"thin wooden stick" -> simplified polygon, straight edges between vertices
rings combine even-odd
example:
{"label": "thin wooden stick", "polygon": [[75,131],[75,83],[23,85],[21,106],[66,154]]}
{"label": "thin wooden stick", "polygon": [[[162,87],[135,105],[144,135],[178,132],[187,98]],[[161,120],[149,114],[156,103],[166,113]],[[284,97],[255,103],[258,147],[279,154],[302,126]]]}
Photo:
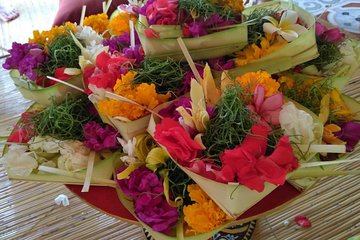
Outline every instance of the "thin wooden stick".
{"label": "thin wooden stick", "polygon": [[102,5],[103,13],[106,13],[106,2],[104,1],[103,0]]}
{"label": "thin wooden stick", "polygon": [[180,36],[178,39],[177,37],[177,41],[188,63],[197,81],[201,84],[202,80],[202,79],[195,65],[183,40]]}
{"label": "thin wooden stick", "polygon": [[104,14],[105,12],[107,14],[108,11],[112,2],[112,0],[108,0],[106,3],[105,10]]}
{"label": "thin wooden stick", "polygon": [[85,93],[84,89],[82,89],[74,85],[62,80],[49,76],[46,77],[48,78],[59,83],[66,85],[75,89],[84,93]]}
{"label": "thin wooden stick", "polygon": [[308,145],[298,145],[299,149],[304,152],[313,152],[320,153],[318,152],[335,153],[345,153],[346,151],[346,146],[344,145],[337,145],[319,144],[311,144],[310,146]]}
{"label": "thin wooden stick", "polygon": [[134,26],[134,22],[131,20],[129,20],[130,34],[130,47],[133,51],[135,48],[135,35]]}
{"label": "thin wooden stick", "polygon": [[86,173],[83,187],[81,191],[82,192],[89,192],[89,189],[91,184],[91,180],[93,172],[94,165],[96,154],[96,152],[95,151],[91,151],[89,155],[89,159],[88,161]]}
{"label": "thin wooden stick", "polygon": [[83,4],[82,9],[80,20],[80,26],[83,26],[83,22],[85,17],[86,11],[86,5],[84,5]]}

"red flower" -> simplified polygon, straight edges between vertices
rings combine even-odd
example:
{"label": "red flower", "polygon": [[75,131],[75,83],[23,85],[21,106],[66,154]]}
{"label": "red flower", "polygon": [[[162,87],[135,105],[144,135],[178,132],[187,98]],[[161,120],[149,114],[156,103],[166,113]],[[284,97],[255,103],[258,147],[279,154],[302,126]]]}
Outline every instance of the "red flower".
{"label": "red flower", "polygon": [[203,148],[196,142],[191,138],[189,133],[181,126],[179,122],[169,118],[164,118],[161,123],[156,125],[154,136],[155,140],[160,144],[165,147],[173,159],[177,161],[180,164],[184,166],[189,166],[190,162],[196,158],[197,158],[200,152]]}
{"label": "red flower", "polygon": [[[259,192],[264,191],[264,181],[266,181],[277,185],[281,185],[285,183],[287,173],[297,168],[298,164],[297,160],[295,157],[287,136],[282,137],[273,153],[269,156],[264,156],[266,150],[268,131],[266,127],[261,125],[254,125],[251,129],[251,134],[246,137],[241,145],[232,150],[225,150],[223,154],[219,156],[223,164],[223,168],[231,169],[234,171],[235,179],[240,183],[250,188]],[[232,168],[228,168],[229,165]]]}
{"label": "red flower", "polygon": [[120,55],[112,56],[106,52],[101,52],[96,59],[96,68],[92,76],[88,77],[88,84],[92,84],[99,88],[109,89],[112,90],[116,82],[117,78],[119,78],[123,72],[122,73],[122,68],[124,65],[133,64],[135,60],[129,59],[124,56]]}

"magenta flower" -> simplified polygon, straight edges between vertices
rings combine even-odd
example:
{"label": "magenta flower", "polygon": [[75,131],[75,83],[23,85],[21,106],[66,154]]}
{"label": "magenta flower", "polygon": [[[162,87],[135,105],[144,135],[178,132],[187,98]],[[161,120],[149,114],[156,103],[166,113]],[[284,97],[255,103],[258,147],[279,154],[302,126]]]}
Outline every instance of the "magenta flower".
{"label": "magenta flower", "polygon": [[191,113],[190,109],[191,107],[191,99],[187,97],[180,97],[179,99],[172,102],[169,106],[165,108],[160,110],[159,113],[161,116],[174,119],[174,120],[178,120],[181,116],[178,111],[176,111],[177,108],[181,106],[185,108],[188,112],[190,115]]}
{"label": "magenta flower", "polygon": [[100,151],[106,149],[115,149],[119,148],[119,146],[116,141],[117,131],[111,127],[112,126],[107,125],[103,128],[101,125],[93,121],[86,123],[83,128],[83,132],[85,140],[84,143],[88,148],[96,151]]}
{"label": "magenta flower", "polygon": [[351,122],[342,123],[338,125],[342,128],[341,129],[339,132],[335,132],[334,135],[338,138],[346,142],[346,151],[348,152],[352,152],[359,141],[360,139],[360,123],[353,121],[349,121]]}
{"label": "magenta flower", "polygon": [[[154,231],[163,232],[167,232],[178,222],[178,213],[177,209],[170,206],[167,202],[163,192],[164,190],[162,182],[155,173],[144,167],[140,167],[131,173],[128,179],[117,180],[118,184],[125,195],[132,198],[134,201],[136,214],[139,219],[151,227]],[[120,173],[126,169],[126,167],[121,167],[116,173]]]}
{"label": "magenta flower", "polygon": [[[118,184],[125,195],[135,200],[139,197],[140,194],[145,193],[149,193],[157,195],[161,195],[164,191],[162,182],[155,173],[144,167],[142,167],[133,171],[130,175],[128,179],[117,180]],[[126,169],[126,167],[121,167],[117,172],[117,174],[120,173]]]}
{"label": "magenta flower", "polygon": [[258,122],[263,125],[269,127],[267,128],[271,129],[271,125],[278,125],[280,124],[279,120],[279,116],[283,103],[283,97],[281,93],[279,93],[272,95],[268,97],[265,97],[265,89],[262,85],[258,85],[255,91],[254,97],[251,103],[247,107],[249,110],[259,115],[260,119],[258,119]]}
{"label": "magenta flower", "polygon": [[[186,71],[183,78],[182,85],[179,91],[179,95],[186,93],[190,91],[190,87],[191,79],[194,78],[195,78],[195,76],[191,70],[187,70],[189,71]],[[203,77],[204,71],[204,66],[203,66],[199,64],[195,64],[196,68],[198,71],[201,77]]]}
{"label": "magenta flower", "polygon": [[221,71],[231,69],[235,67],[235,64],[234,59],[227,60],[223,57],[218,58],[210,59],[209,58],[208,63],[211,69],[213,69],[217,71]]}
{"label": "magenta flower", "polygon": [[317,22],[316,21],[315,29],[316,35],[323,40],[327,42],[336,44],[341,42],[344,41],[345,35],[345,34],[341,32],[339,28],[335,28],[329,29],[325,26]]}
{"label": "magenta flower", "polygon": [[178,213],[177,208],[172,207],[168,204],[164,195],[159,196],[155,196],[152,194],[146,193],[139,195],[135,202],[135,212],[139,219],[148,225],[155,231],[160,232],[165,232],[163,233],[169,232],[172,227],[177,223],[178,219]]}

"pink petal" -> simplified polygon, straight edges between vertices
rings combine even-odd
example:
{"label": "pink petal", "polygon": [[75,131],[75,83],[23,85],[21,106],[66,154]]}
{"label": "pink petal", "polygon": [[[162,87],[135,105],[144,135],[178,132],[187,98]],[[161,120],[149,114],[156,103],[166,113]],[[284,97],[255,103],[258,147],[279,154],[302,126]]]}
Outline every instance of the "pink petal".
{"label": "pink petal", "polygon": [[263,103],[265,96],[265,88],[261,85],[260,84],[256,87],[255,91],[254,96],[253,102],[254,101],[256,111],[259,111],[261,107],[261,106]]}
{"label": "pink petal", "polygon": [[300,226],[304,228],[310,228],[312,226],[311,222],[307,217],[302,215],[299,215],[295,217],[295,223]]}
{"label": "pink petal", "polygon": [[262,115],[261,115],[264,120],[273,125],[279,125],[280,123],[279,117],[281,109],[280,108],[272,111],[263,112]]}
{"label": "pink petal", "polygon": [[282,107],[283,103],[283,96],[281,93],[277,93],[277,94],[272,95],[266,98],[263,102],[261,106],[261,107],[260,111],[262,112],[267,111],[271,111],[276,110]]}

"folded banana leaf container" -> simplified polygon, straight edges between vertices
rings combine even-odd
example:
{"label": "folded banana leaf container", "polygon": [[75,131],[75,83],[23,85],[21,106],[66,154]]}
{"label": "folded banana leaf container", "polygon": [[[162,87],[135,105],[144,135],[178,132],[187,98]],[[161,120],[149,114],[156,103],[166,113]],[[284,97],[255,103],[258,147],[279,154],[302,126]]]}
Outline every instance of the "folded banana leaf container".
{"label": "folded banana leaf container", "polygon": [[[208,59],[224,56],[240,50],[248,44],[247,30],[247,26],[244,24],[225,30],[202,36],[193,38],[183,38],[185,44],[193,60]],[[171,38],[147,38],[144,33],[144,30],[149,27],[160,31],[160,35],[169,35],[169,33],[180,29],[180,35],[181,33],[180,26],[161,26],[157,25],[149,26],[144,16],[142,15],[136,25],[136,29],[138,34],[146,56],[150,57],[163,58],[170,57],[177,60],[181,60],[186,61],[177,40],[177,37]]]}
{"label": "folded banana leaf container", "polygon": [[[20,92],[24,98],[35,102],[44,106],[49,106],[54,102],[59,103],[65,100],[67,94],[71,94],[72,96],[76,97],[82,94],[81,92],[68,86],[59,83],[45,88],[31,83],[31,81],[23,78],[17,70],[11,70],[9,74],[15,85]],[[83,83],[82,74],[73,77],[67,80],[67,82],[78,87],[83,88]]]}
{"label": "folded banana leaf container", "polygon": [[[315,18],[312,14],[297,6],[292,4],[292,1],[272,1],[262,4],[247,8],[243,12],[246,18],[253,10],[265,8],[277,10],[284,10],[288,9],[296,11],[298,13],[299,17],[304,24],[308,31],[302,34],[296,39],[283,47],[259,59],[246,65],[237,67],[229,70],[228,72],[229,76],[233,78],[251,71],[263,70],[272,74],[290,69],[291,68],[302,63],[309,61],[319,56],[317,48],[315,30]],[[215,72],[214,75],[218,76],[219,72]]]}

